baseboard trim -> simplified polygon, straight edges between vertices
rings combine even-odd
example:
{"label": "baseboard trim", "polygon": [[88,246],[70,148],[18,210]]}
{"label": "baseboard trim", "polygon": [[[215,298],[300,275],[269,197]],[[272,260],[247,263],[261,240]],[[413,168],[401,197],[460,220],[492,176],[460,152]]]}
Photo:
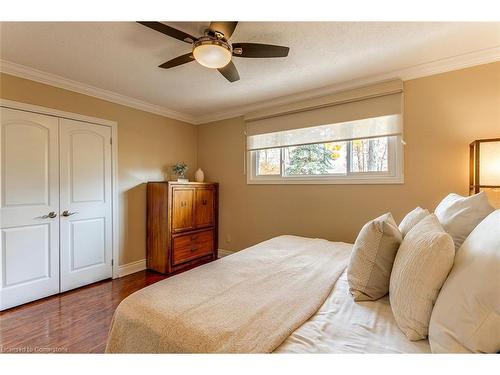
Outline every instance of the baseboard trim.
{"label": "baseboard trim", "polygon": [[[118,274],[117,276],[118,278],[126,276],[130,274],[138,272],[146,269],[146,258],[141,260],[122,265],[121,264],[118,268]],[[226,250],[222,249],[218,249],[218,252],[219,258],[233,254],[235,251]]]}
{"label": "baseboard trim", "polygon": [[141,260],[129,263],[124,265],[120,265],[118,268],[118,277],[123,277],[133,273],[141,271],[146,269],[146,259]]}
{"label": "baseboard trim", "polygon": [[218,249],[218,256],[219,258],[227,256],[235,253],[235,251],[226,250],[222,249]]}

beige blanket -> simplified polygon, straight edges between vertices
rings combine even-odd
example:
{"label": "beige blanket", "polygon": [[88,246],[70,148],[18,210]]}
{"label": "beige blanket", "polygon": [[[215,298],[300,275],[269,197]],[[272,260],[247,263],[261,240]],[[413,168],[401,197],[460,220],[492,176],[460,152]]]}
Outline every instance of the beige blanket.
{"label": "beige blanket", "polygon": [[280,236],[254,246],[230,256],[154,284],[131,295],[120,304],[115,313],[109,335],[106,352],[111,353],[260,353],[271,352],[293,332],[315,313],[327,298],[335,283],[346,267],[351,248],[349,244],[291,236]]}

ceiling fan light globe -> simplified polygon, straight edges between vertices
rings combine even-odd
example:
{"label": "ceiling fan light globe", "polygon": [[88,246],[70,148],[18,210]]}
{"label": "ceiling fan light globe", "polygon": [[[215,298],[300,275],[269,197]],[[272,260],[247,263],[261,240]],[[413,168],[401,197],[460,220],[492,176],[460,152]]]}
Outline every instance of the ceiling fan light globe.
{"label": "ceiling fan light globe", "polygon": [[202,43],[194,46],[193,51],[193,55],[196,60],[202,65],[206,67],[215,69],[225,67],[231,60],[231,50],[226,46],[216,43]]}

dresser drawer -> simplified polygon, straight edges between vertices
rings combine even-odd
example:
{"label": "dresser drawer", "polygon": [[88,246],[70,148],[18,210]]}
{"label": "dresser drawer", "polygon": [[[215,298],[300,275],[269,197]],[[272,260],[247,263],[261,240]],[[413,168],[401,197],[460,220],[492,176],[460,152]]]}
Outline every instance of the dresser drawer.
{"label": "dresser drawer", "polygon": [[213,253],[214,234],[213,230],[208,230],[206,231],[183,235],[174,237],[172,241],[172,265],[177,265],[200,257],[208,255]]}

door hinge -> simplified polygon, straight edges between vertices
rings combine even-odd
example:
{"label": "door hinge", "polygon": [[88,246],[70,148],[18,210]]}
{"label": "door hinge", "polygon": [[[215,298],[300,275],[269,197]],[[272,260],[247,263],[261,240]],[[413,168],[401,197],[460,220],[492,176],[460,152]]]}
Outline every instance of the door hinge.
{"label": "door hinge", "polygon": [[111,265],[114,266],[114,259],[111,260]]}
{"label": "door hinge", "polygon": [[112,146],[112,138],[110,136],[110,143]]}

